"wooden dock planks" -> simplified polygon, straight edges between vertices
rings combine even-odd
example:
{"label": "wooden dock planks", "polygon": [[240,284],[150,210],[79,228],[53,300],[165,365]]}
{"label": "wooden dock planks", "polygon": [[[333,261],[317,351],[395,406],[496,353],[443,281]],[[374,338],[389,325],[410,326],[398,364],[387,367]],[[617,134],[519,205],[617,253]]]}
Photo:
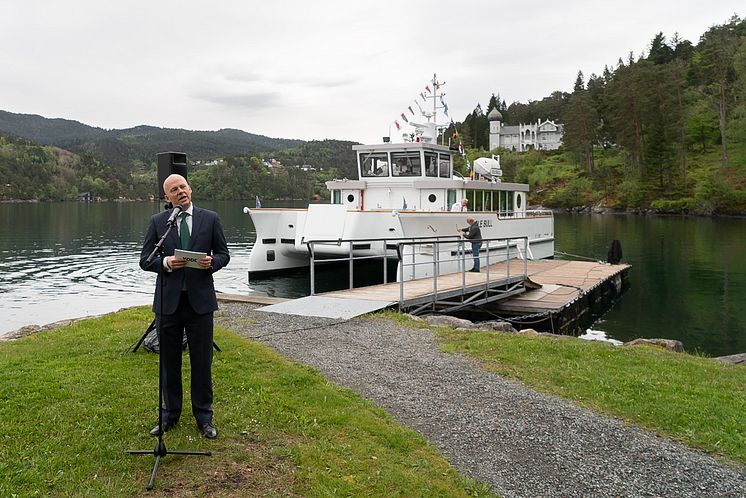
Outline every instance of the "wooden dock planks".
{"label": "wooden dock planks", "polygon": [[541,289],[532,289],[521,295],[511,297],[495,304],[496,310],[511,312],[525,312],[529,313],[546,311],[551,312],[558,312],[580,296],[589,292],[593,289],[631,267],[625,264],[613,265],[597,262],[557,260],[528,261],[528,270],[529,278],[534,282],[542,285]]}
{"label": "wooden dock planks", "polygon": [[[556,312],[562,309],[582,295],[628,269],[629,265],[611,265],[599,262],[558,260],[527,261],[527,272],[531,281],[543,286],[538,289],[532,289],[520,295],[506,298],[494,304],[497,310],[515,313]],[[399,302],[400,296],[399,282],[324,293],[324,296],[341,298]],[[439,293],[451,292],[463,289],[467,292],[472,292],[487,283],[487,272],[485,267],[481,273],[455,273],[438,276],[437,287]],[[406,282],[404,288],[405,301],[428,296],[433,294],[433,278],[424,278]],[[490,281],[498,281],[506,277],[506,263],[502,262],[490,266]],[[511,276],[517,275],[523,272],[523,260],[512,260],[510,267]],[[461,286],[465,279],[465,286]]]}

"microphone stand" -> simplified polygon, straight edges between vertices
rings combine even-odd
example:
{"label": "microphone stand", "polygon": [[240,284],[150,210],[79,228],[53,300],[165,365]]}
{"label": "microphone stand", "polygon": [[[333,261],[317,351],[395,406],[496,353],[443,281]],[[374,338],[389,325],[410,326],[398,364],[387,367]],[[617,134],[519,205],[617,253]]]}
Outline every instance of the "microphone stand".
{"label": "microphone stand", "polygon": [[[153,450],[126,450],[130,454],[151,454],[155,456],[155,463],[148,483],[145,489],[149,490],[153,489],[156,474],[159,467],[160,459],[169,454],[187,455],[210,456],[212,452],[176,451],[167,449],[163,439],[163,394],[162,390],[163,378],[163,369],[162,354],[159,354],[159,385],[158,394],[159,398],[158,417],[158,440]],[[158,268],[158,277],[161,282],[161,286],[159,294],[161,309],[163,308],[165,280],[163,277],[163,267],[162,263],[163,251],[163,246],[166,239],[170,232],[176,226],[176,217],[174,220],[168,224],[168,228],[156,245],[146,261],[149,265],[158,254],[161,258],[161,263]],[[160,322],[156,328],[158,336],[159,345],[162,345],[160,334],[161,334]]]}

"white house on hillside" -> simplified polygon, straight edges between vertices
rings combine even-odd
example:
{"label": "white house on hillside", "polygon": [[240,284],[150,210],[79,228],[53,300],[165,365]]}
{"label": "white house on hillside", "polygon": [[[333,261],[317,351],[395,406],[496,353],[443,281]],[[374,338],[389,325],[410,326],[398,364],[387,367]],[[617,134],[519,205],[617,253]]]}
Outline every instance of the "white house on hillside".
{"label": "white house on hillside", "polygon": [[564,125],[551,120],[539,121],[533,124],[520,124],[516,126],[507,126],[502,123],[503,117],[497,109],[493,109],[487,116],[490,123],[489,145],[490,151],[500,147],[511,150],[524,151],[533,149],[544,150],[557,150],[562,144],[562,138]]}

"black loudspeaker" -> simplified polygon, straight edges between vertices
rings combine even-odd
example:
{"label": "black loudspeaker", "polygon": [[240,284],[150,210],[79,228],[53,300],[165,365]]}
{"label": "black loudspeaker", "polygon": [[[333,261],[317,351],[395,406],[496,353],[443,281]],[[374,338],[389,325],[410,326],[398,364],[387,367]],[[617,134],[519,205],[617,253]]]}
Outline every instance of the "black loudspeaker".
{"label": "black loudspeaker", "polygon": [[163,184],[166,178],[172,174],[178,174],[187,179],[187,157],[186,153],[172,152],[157,153],[157,175],[158,177],[157,184],[159,196],[159,200],[165,200],[165,193],[163,188]]}

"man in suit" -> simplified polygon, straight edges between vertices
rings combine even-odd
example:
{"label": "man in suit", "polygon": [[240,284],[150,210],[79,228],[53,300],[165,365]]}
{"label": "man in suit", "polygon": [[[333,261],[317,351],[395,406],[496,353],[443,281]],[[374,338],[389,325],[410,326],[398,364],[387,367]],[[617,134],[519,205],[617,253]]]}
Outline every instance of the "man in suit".
{"label": "man in suit", "polygon": [[[160,332],[160,351],[162,364],[164,401],[163,428],[165,432],[177,423],[181,414],[183,394],[181,373],[182,367],[182,344],[184,331],[187,337],[191,369],[191,390],[192,412],[199,429],[205,437],[212,439],[218,436],[213,420],[213,394],[211,370],[213,347],[213,312],[218,309],[212,274],[227,265],[230,259],[226,241],[218,215],[214,212],[196,207],[192,203],[192,190],[184,177],[173,173],[164,182],[165,198],[174,206],[181,205],[182,211],[176,222],[176,230],[172,230],[163,245],[163,257],[156,257],[148,264],[146,260],[166,230],[170,213],[165,211],[151,217],[141,253],[140,266],[143,270],[158,272],[153,307]],[[207,254],[197,261],[199,268],[186,267],[187,261],[173,255],[176,248]],[[149,432],[153,436],[158,436],[158,425]],[[161,303],[161,288],[163,288],[163,302]]]}

